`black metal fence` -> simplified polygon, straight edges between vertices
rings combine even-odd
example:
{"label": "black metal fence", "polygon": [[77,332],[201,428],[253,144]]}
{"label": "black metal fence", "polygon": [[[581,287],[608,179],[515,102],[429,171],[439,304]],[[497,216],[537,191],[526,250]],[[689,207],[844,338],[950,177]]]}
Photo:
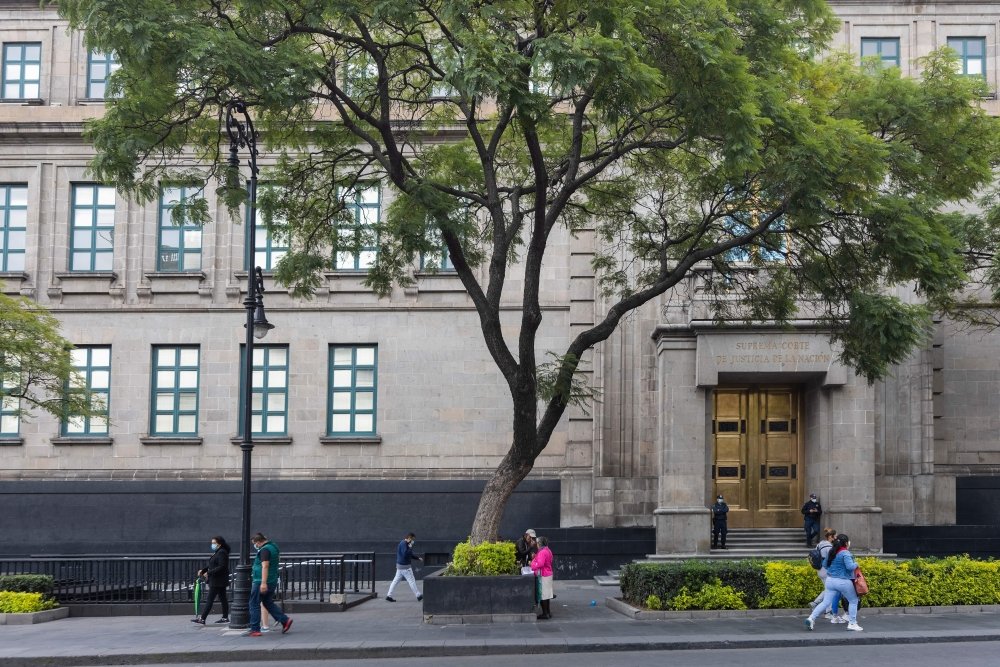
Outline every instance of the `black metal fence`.
{"label": "black metal fence", "polygon": [[[192,601],[198,571],[206,566],[207,558],[203,556],[145,556],[111,557],[104,555],[83,556],[0,559],[0,575],[27,574],[40,574],[52,576],[55,582],[54,595],[61,604],[168,603]],[[329,601],[334,595],[375,593],[375,552],[341,554],[282,554],[279,572],[279,598],[285,601]],[[238,561],[238,557],[232,557],[229,570],[234,571]]]}

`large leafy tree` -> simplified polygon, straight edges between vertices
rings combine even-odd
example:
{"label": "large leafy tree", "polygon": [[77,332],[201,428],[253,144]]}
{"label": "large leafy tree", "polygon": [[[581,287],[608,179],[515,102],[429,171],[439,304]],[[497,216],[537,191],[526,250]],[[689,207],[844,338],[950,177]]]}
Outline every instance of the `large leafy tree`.
{"label": "large leafy tree", "polygon": [[[193,149],[201,176],[213,177],[234,210],[244,198],[236,171],[226,165],[222,107],[235,97],[246,100],[277,163],[265,176],[281,186],[261,196],[266,219],[290,239],[294,251],[279,264],[279,279],[307,295],[335,254],[378,243],[378,258],[366,280],[378,294],[410,280],[415,255],[444,244],[481,322],[484,343],[506,381],[513,401],[512,445],[486,486],[471,532],[474,541],[494,538],[507,500],[544,448],[569,405],[581,396],[577,370],[584,353],[610,336],[622,318],[699,271],[722,319],[786,321],[797,314],[824,322],[847,362],[870,380],[882,376],[923,338],[931,310],[949,308],[968,268],[962,250],[990,226],[955,207],[992,181],[999,145],[996,124],[975,105],[983,84],[955,74],[953,54],[937,52],[922,62],[919,80],[824,52],[836,24],[824,1],[813,0],[60,0],[60,7],[93,49],[116,53],[123,68],[111,80],[116,97],[89,130],[98,152],[92,166],[97,177],[140,199],[152,197],[158,180],[182,174]],[[551,358],[539,358],[540,277],[553,229],[593,227],[600,241],[594,265],[608,307]],[[345,217],[345,204],[360,184],[375,178],[399,194],[373,232]],[[522,271],[520,327],[513,335],[501,327],[500,302],[513,263]],[[915,290],[919,303],[889,296],[898,284]]]}
{"label": "large leafy tree", "polygon": [[12,297],[0,292],[0,400],[4,401],[5,414],[29,419],[35,407],[60,418],[71,416],[97,416],[104,407],[74,385],[74,372],[71,355],[72,345],[59,334],[59,322],[47,311],[25,297]]}

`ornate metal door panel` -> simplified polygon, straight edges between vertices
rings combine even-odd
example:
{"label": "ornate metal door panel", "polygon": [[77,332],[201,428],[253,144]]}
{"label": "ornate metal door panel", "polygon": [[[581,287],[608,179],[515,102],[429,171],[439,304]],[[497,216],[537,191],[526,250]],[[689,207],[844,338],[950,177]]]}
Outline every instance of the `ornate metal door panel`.
{"label": "ornate metal door panel", "polygon": [[729,522],[730,527],[798,527],[802,522],[797,506],[802,494],[801,448],[800,392],[794,387],[735,387],[716,389],[713,394],[712,455],[713,496],[721,493],[730,507]]}

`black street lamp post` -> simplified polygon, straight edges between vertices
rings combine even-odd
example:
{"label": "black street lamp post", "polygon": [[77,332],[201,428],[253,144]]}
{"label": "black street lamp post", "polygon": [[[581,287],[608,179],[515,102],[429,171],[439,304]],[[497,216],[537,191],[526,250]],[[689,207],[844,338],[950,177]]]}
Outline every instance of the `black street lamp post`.
{"label": "black street lamp post", "polygon": [[249,626],[249,600],[251,581],[251,567],[249,557],[251,506],[251,462],[253,446],[252,427],[253,365],[254,341],[264,337],[273,326],[266,319],[263,302],[263,275],[260,267],[251,268],[254,264],[254,237],[256,222],[256,202],[258,169],[256,141],[257,137],[244,100],[235,100],[227,104],[226,128],[230,141],[228,165],[233,168],[240,168],[238,153],[240,148],[248,148],[251,174],[249,184],[249,211],[245,226],[245,265],[248,270],[248,290],[244,304],[246,311],[246,334],[242,401],[243,405],[241,450],[242,454],[242,515],[240,541],[240,560],[235,572],[230,628],[245,628]]}

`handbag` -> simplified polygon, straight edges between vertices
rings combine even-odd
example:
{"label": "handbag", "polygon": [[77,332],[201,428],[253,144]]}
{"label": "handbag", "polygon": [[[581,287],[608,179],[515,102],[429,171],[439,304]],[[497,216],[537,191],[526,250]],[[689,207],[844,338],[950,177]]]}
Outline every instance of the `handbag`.
{"label": "handbag", "polygon": [[855,572],[854,587],[858,596],[862,596],[869,593],[869,587],[867,581],[859,568],[856,568]]}

